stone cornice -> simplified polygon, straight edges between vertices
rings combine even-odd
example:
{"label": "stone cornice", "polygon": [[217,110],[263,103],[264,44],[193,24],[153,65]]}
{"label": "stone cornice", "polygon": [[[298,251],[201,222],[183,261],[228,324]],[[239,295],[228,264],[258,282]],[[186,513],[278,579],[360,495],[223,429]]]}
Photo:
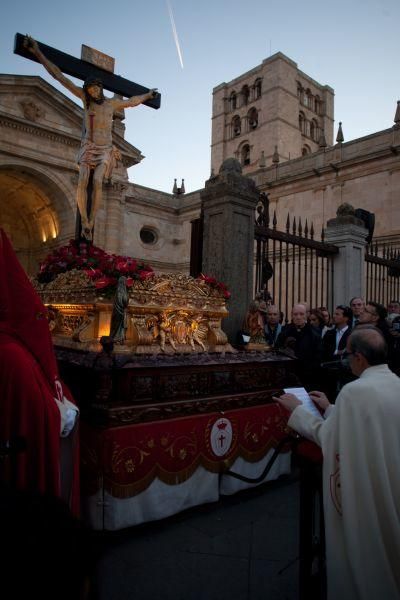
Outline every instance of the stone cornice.
{"label": "stone cornice", "polygon": [[[361,166],[385,158],[391,158],[391,154],[382,152],[368,157],[355,158],[351,162],[350,160],[336,163],[337,172],[333,172],[330,166],[318,169],[318,176],[314,169],[301,173],[297,173],[293,175],[280,178],[271,182],[260,184],[261,189],[266,185],[271,188],[295,182],[300,182],[314,178],[320,188],[322,182],[326,185],[342,185],[347,181],[372,174],[379,173],[385,170],[391,170],[390,166],[383,167],[376,165],[375,168],[371,165],[367,172],[359,170],[354,170],[357,166]],[[309,182],[305,185],[309,189]]]}
{"label": "stone cornice", "polygon": [[177,216],[178,212],[177,208],[173,206],[168,206],[163,203],[161,207],[159,199],[145,198],[126,195],[127,210],[131,213],[138,212],[134,209],[137,207],[145,208],[148,211],[154,211],[157,218],[160,218],[160,208],[162,212],[170,215]]}
{"label": "stone cornice", "polygon": [[62,134],[57,130],[48,127],[44,127],[38,123],[28,123],[26,120],[15,117],[11,117],[4,115],[1,110],[0,115],[0,126],[18,130],[28,134],[48,139],[66,145],[74,147],[79,147],[80,143],[80,137],[75,135],[63,132]]}
{"label": "stone cornice", "polygon": [[[359,165],[389,159],[389,165],[385,168],[392,169],[394,164],[400,159],[400,144],[391,142],[392,130],[388,129],[341,145],[330,146],[326,151],[321,151],[280,164],[276,167],[269,167],[265,169],[259,169],[249,174],[253,178],[262,178],[259,184],[262,188],[279,186],[284,184],[311,178],[320,178],[327,175],[338,180],[359,176],[359,172],[349,174],[348,170]],[[365,140],[371,140],[370,148],[365,149]],[[361,143],[360,152],[354,146]],[[374,169],[377,173],[382,170],[381,166]],[[399,154],[393,151],[399,148]]]}
{"label": "stone cornice", "polygon": [[9,144],[3,141],[0,141],[0,154],[3,156],[7,156],[34,167],[35,163],[52,168],[60,169],[64,171],[76,173],[78,168],[75,160],[68,160],[59,156],[41,151],[40,153],[37,151],[25,149],[22,155],[21,152],[21,145],[17,146]]}

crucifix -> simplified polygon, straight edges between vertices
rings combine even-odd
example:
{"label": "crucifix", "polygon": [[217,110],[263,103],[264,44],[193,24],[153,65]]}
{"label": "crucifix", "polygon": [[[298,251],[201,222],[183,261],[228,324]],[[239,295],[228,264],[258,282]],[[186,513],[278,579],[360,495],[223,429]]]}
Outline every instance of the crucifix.
{"label": "crucifix", "polygon": [[[42,64],[47,71],[68,90],[83,102],[84,122],[80,148],[77,159],[79,167],[79,176],[77,190],[77,226],[76,235],[77,239],[83,238],[89,241],[93,240],[93,230],[96,214],[101,204],[103,179],[111,179],[112,171],[121,155],[112,142],[112,126],[114,113],[128,107],[133,107],[143,103],[153,108],[159,109],[161,96],[156,89],[149,89],[113,74],[113,59],[93,49],[83,46],[81,60],[38,42],[32,38],[17,33],[15,39],[14,53]],[[82,87],[76,86],[64,73],[71,75],[85,81]],[[104,88],[128,99],[114,97],[109,99],[103,95]]]}

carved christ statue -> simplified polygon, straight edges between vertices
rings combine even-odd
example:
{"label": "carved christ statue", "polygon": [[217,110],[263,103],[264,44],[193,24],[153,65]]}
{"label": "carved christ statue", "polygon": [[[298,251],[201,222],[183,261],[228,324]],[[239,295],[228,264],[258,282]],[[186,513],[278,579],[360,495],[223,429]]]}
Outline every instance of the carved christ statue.
{"label": "carved christ statue", "polygon": [[[46,58],[33,38],[26,36],[25,45],[53,77],[72,93],[82,100],[84,109],[84,125],[82,134],[81,145],[77,160],[79,167],[79,177],[77,191],[77,205],[82,219],[82,233],[87,240],[91,240],[96,214],[101,204],[103,178],[110,178],[119,153],[112,143],[112,125],[114,112],[126,108],[136,106],[157,96],[157,89],[153,89],[145,94],[131,97],[126,100],[115,98],[106,98],[103,93],[103,85],[100,79],[87,78],[82,88],[77,86],[63,74],[59,68]],[[91,170],[93,170],[93,188],[91,209],[88,215],[87,189]]]}

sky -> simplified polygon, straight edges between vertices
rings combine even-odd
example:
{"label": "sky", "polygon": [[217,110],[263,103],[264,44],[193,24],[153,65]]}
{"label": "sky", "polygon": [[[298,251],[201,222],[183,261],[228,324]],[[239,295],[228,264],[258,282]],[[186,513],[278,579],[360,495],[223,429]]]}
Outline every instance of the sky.
{"label": "sky", "polygon": [[[398,20],[400,7],[399,0],[340,0],[329,3],[323,0],[287,0],[279,3],[269,0],[137,0],[91,1],[10,0],[3,6],[0,27],[0,73],[39,75],[63,91],[62,87],[49,76],[42,66],[13,54],[14,34],[27,33],[42,42],[79,58],[82,43],[115,57],[115,73],[150,88],[157,87],[162,95],[161,109],[156,110],[143,106],[126,109],[126,139],[146,156],[141,163],[129,169],[129,179],[138,184],[168,192],[172,191],[174,178],[185,179],[186,192],[202,188],[210,173],[211,110],[213,88],[223,82],[227,82],[258,65],[271,54],[281,51],[297,63],[299,68],[321,84],[326,84],[335,89],[335,136],[339,120],[342,124],[345,142],[392,126],[397,103],[400,98],[400,70],[398,64],[400,40]],[[177,50],[168,8],[168,1],[174,18],[175,30],[179,40],[180,56]]]}

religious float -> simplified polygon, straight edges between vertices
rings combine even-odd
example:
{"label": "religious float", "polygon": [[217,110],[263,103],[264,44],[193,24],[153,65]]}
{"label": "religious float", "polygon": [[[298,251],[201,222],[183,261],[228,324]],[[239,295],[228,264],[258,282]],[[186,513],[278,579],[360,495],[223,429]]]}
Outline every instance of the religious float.
{"label": "religious float", "polygon": [[[110,255],[92,244],[97,212],[102,203],[103,183],[112,179],[119,155],[114,145],[113,118],[117,112],[142,103],[156,109],[160,107],[161,96],[156,89],[148,89],[113,74],[114,60],[86,46],[79,60],[26,36],[16,34],[14,52],[38,63],[82,102],[82,137],[77,163],[79,174],[76,192],[77,219],[75,240],[52,254],[43,264],[35,282],[36,289],[49,309],[50,323],[62,378],[70,387],[81,410],[81,461],[83,514],[94,529],[114,530],[167,516],[194,505],[217,500],[220,494],[231,494],[248,484],[227,475],[229,468],[258,476],[279,441],[285,438],[286,415],[270,398],[295,379],[295,360],[265,352],[235,352],[222,328],[222,321],[228,314],[226,304],[229,293],[223,284],[205,275],[195,279],[184,275],[155,275],[150,268],[124,256]],[[290,470],[290,457],[287,453],[279,457],[268,477],[274,478]],[[82,87],[63,75],[67,73],[84,81]],[[104,96],[104,88],[114,93],[112,97]]]}
{"label": "religious float", "polygon": [[141,264],[128,257],[112,255],[88,243],[71,240],[70,244],[55,251],[42,265],[34,284],[44,303],[50,308],[50,325],[56,345],[90,351],[102,350],[99,341],[102,337],[111,335],[116,353],[157,354],[189,353],[203,351],[222,353],[234,351],[221,327],[221,320],[228,314],[225,304],[230,295],[225,286],[214,279],[203,275],[196,279],[185,275],[155,275],[150,266]]}
{"label": "religious float", "polygon": [[[226,305],[230,294],[224,285],[205,275],[195,278],[184,275],[155,275],[151,268],[128,257],[111,255],[85,241],[71,241],[68,246],[58,249],[44,261],[34,284],[49,311],[49,317],[62,377],[71,388],[81,410],[82,491],[84,516],[94,529],[113,530],[168,516],[191,506],[218,500],[220,494],[231,494],[250,485],[229,475],[229,470],[251,477],[259,477],[277,445],[286,435],[286,414],[270,398],[285,386],[296,383],[295,360],[269,352],[242,352],[232,347],[222,329],[222,320],[228,313]],[[280,454],[266,480],[290,472],[290,452]]]}

